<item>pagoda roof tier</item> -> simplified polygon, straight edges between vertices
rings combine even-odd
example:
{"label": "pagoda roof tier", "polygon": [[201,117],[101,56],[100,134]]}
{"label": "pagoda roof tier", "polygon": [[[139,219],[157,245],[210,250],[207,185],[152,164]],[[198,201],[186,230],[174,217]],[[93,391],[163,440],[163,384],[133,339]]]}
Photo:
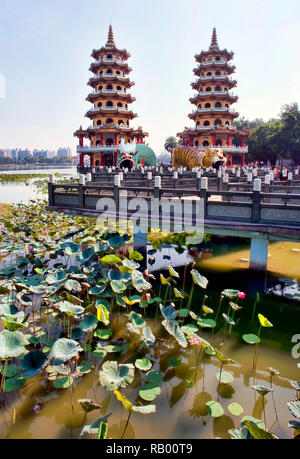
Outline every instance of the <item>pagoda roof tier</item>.
{"label": "pagoda roof tier", "polygon": [[127,77],[121,75],[115,74],[108,74],[104,75],[98,75],[94,77],[91,77],[87,84],[93,87],[97,84],[100,83],[106,84],[107,83],[119,83],[123,84],[126,88],[128,88],[132,87],[135,83],[133,82]]}
{"label": "pagoda roof tier", "polygon": [[236,135],[238,132],[235,127],[228,127],[224,126],[217,128],[214,126],[203,126],[199,127],[192,128],[187,128],[182,132],[175,134],[179,137],[183,137],[187,135],[198,136],[203,133],[207,133],[211,134],[215,133]]}
{"label": "pagoda roof tier", "polygon": [[214,118],[220,117],[234,119],[238,117],[239,113],[234,110],[229,108],[212,107],[210,108],[198,109],[189,114],[189,118],[195,120],[207,117],[207,115]]}
{"label": "pagoda roof tier", "polygon": [[74,136],[78,137],[83,135],[88,138],[92,135],[97,135],[105,133],[108,133],[124,135],[128,134],[133,135],[138,135],[143,137],[147,137],[150,135],[146,132],[145,132],[140,128],[137,129],[132,127],[128,127],[111,124],[105,124],[101,126],[90,126],[86,129],[79,128],[74,134]]}
{"label": "pagoda roof tier", "polygon": [[216,100],[220,100],[227,101],[231,103],[233,103],[237,102],[238,98],[239,97],[227,91],[211,91],[209,92],[201,92],[192,98],[189,99],[191,103],[196,104],[207,101]]}
{"label": "pagoda roof tier", "polygon": [[211,84],[226,84],[226,87],[227,85],[229,89],[231,89],[237,85],[237,81],[232,79],[227,76],[219,76],[214,75],[206,77],[201,77],[196,81],[191,83],[192,88],[195,90],[199,91],[199,89],[204,87],[204,85]]}
{"label": "pagoda roof tier", "polygon": [[216,49],[205,51],[204,50],[199,53],[201,54],[196,54],[195,56],[195,60],[200,63],[205,59],[208,57],[213,56],[219,55],[223,57],[227,60],[229,61],[233,58],[234,54],[234,52],[230,52],[226,49],[220,50],[222,49],[217,48]]}
{"label": "pagoda roof tier", "polygon": [[85,116],[91,119],[92,119],[99,115],[105,115],[107,116],[115,114],[119,114],[125,117],[125,118],[132,119],[137,117],[138,115],[133,113],[131,110],[125,108],[115,107],[95,107],[97,108],[92,108],[87,112]]}
{"label": "pagoda roof tier", "polygon": [[236,68],[234,65],[229,65],[226,60],[222,61],[215,61],[207,62],[199,64],[198,68],[193,69],[194,74],[200,77],[202,72],[204,71],[211,70],[222,70],[226,71],[229,75],[233,73],[235,73],[234,72]]}
{"label": "pagoda roof tier", "polygon": [[125,60],[129,59],[131,56],[129,52],[125,49],[122,50],[117,48],[116,46],[106,46],[98,49],[93,49],[93,50],[90,56],[98,60],[101,57],[107,54],[116,54],[121,57]]}
{"label": "pagoda roof tier", "polygon": [[135,98],[130,95],[132,94],[123,91],[113,90],[97,90],[92,92],[87,96],[86,100],[94,103],[103,99],[110,99],[114,100],[116,99],[126,101],[127,103],[131,103],[136,101],[136,99]]}
{"label": "pagoda roof tier", "polygon": [[132,70],[131,66],[130,68],[127,63],[121,60],[117,59],[105,59],[103,58],[99,60],[91,63],[89,70],[93,72],[98,69],[101,68],[110,68],[108,67],[116,68],[120,69],[126,74],[130,73]]}

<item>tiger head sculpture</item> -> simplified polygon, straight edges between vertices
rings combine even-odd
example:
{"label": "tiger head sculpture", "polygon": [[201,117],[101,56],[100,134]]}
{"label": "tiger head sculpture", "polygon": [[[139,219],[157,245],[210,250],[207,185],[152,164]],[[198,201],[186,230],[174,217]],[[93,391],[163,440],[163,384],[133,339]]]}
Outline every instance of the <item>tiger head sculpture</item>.
{"label": "tiger head sculpture", "polygon": [[212,160],[212,164],[211,165],[216,168],[223,167],[221,166],[226,166],[227,160],[223,153],[222,149],[220,148],[214,148],[212,149],[206,149],[206,153],[209,155]]}

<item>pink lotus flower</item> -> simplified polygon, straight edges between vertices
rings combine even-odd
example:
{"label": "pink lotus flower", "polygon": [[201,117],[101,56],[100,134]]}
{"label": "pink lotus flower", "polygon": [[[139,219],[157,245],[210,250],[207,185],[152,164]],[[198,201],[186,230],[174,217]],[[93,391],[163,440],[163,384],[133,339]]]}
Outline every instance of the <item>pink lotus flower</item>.
{"label": "pink lotus flower", "polygon": [[193,345],[202,345],[202,342],[197,335],[193,335],[189,340],[190,344]]}
{"label": "pink lotus flower", "polygon": [[246,295],[244,292],[240,292],[238,296],[239,299],[245,299]]}
{"label": "pink lotus flower", "polygon": [[44,234],[46,234],[48,233],[44,230],[42,230],[43,235]]}
{"label": "pink lotus flower", "polygon": [[0,208],[4,208],[5,207],[1,205]]}
{"label": "pink lotus flower", "polygon": [[28,249],[31,253],[34,249],[33,247],[29,246]]}

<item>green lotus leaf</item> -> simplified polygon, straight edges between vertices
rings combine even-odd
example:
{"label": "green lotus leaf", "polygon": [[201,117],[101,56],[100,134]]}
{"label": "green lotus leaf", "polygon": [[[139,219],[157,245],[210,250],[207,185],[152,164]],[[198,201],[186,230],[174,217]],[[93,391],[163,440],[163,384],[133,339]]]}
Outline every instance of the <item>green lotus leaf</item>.
{"label": "green lotus leaf", "polygon": [[133,271],[131,275],[132,283],[135,289],[140,293],[141,293],[144,291],[146,291],[152,288],[151,284],[145,280],[144,276],[143,275],[140,271]]}
{"label": "green lotus leaf", "polygon": [[202,304],[202,309],[205,314],[213,314],[214,312],[214,310],[213,309],[208,307],[209,306],[203,305]]}
{"label": "green lotus leaf", "polygon": [[14,305],[15,304],[7,303],[2,303],[0,306],[0,317],[13,316],[16,318],[18,318],[22,321],[24,320],[25,314],[23,311],[19,311]]}
{"label": "green lotus leaf", "polygon": [[9,393],[7,392],[12,392],[15,390],[19,389],[25,385],[26,380],[24,377],[20,376],[16,376],[11,378],[5,379],[4,386],[4,392]]}
{"label": "green lotus leaf", "polygon": [[292,386],[294,388],[298,391],[300,391],[300,382],[292,381],[290,381],[290,383]]}
{"label": "green lotus leaf", "polygon": [[252,422],[248,420],[244,422],[245,427],[246,427],[251,435],[254,439],[268,440],[271,439],[279,439],[275,435],[259,427],[259,426]]}
{"label": "green lotus leaf", "polygon": [[126,328],[130,331],[128,332],[138,335],[140,335],[141,337],[143,329],[141,328],[139,328],[132,323],[127,323],[126,326]]}
{"label": "green lotus leaf", "polygon": [[177,322],[167,320],[163,320],[165,321],[162,321],[162,324],[169,334],[171,334],[176,340],[181,347],[186,348],[188,345],[184,332],[181,329]]}
{"label": "green lotus leaf", "polygon": [[49,359],[55,359],[56,363],[62,363],[67,361],[78,355],[78,353],[82,351],[83,350],[77,341],[72,340],[65,338],[60,338],[53,345],[49,355]]}
{"label": "green lotus leaf", "polygon": [[255,418],[251,416],[244,416],[241,421],[241,425],[244,426],[246,421],[250,421],[255,424],[259,427],[263,429],[267,428],[266,427],[264,423],[264,422],[259,419]]}
{"label": "green lotus leaf", "polygon": [[300,421],[292,420],[291,421],[290,420],[288,424],[289,426],[289,427],[299,430],[300,430]]}
{"label": "green lotus leaf", "polygon": [[87,263],[94,255],[94,249],[92,248],[87,248],[89,249],[85,249],[80,252],[79,253],[78,257],[80,261],[81,264]]}
{"label": "green lotus leaf", "polygon": [[216,322],[212,319],[200,319],[202,320],[198,320],[197,323],[201,328],[214,328],[216,326]]}
{"label": "green lotus leaf", "polygon": [[96,303],[97,315],[97,319],[98,321],[103,323],[105,326],[109,325],[110,321],[109,304],[104,300],[98,300],[97,298]]}
{"label": "green lotus leaf", "polygon": [[152,332],[152,330],[148,327],[144,327],[142,331],[142,339],[144,343],[148,346],[152,346],[155,342],[155,337]]}
{"label": "green lotus leaf", "polygon": [[289,409],[292,414],[296,419],[300,419],[300,400],[295,400],[287,403],[287,405]]}
{"label": "green lotus leaf", "polygon": [[73,316],[82,314],[84,312],[84,308],[82,306],[76,305],[73,304],[68,301],[61,301],[63,302],[56,303],[56,305],[59,309],[61,312],[65,313],[69,316]]}
{"label": "green lotus leaf", "polygon": [[95,366],[93,362],[88,360],[84,360],[78,365],[77,365],[76,369],[78,373],[82,374],[86,374],[90,372],[94,367]]}
{"label": "green lotus leaf", "polygon": [[169,266],[168,268],[169,274],[173,277],[179,278],[180,277],[178,273],[179,272],[176,272],[172,266]]}
{"label": "green lotus leaf", "polygon": [[139,392],[139,396],[143,399],[147,401],[151,401],[155,399],[161,392],[161,391],[160,387],[150,382],[149,381]]}
{"label": "green lotus leaf", "polygon": [[184,297],[184,292],[182,291],[180,291],[174,287],[174,290],[173,288],[176,298],[180,298],[183,299]]}
{"label": "green lotus leaf", "polygon": [[100,437],[105,437],[105,435],[103,432],[103,425],[106,425],[107,427],[107,422],[108,418],[111,414],[111,413],[107,415],[98,420],[93,423],[89,425],[84,426],[80,434],[80,438],[81,437],[86,434],[93,435],[97,435],[97,437],[100,429]]}
{"label": "green lotus leaf", "polygon": [[134,374],[135,370],[133,364],[122,364],[118,365],[117,361],[107,361],[102,365],[102,368],[99,372],[99,376],[100,382],[104,388],[111,391],[120,388],[118,387],[124,388],[128,386],[132,382],[134,378]]}
{"label": "green lotus leaf", "polygon": [[115,255],[106,255],[100,259],[100,262],[104,265],[115,265],[121,262],[122,261],[121,258],[120,258]]}
{"label": "green lotus leaf", "polygon": [[25,378],[30,378],[41,372],[48,358],[44,353],[38,350],[34,351],[32,351],[27,354],[24,358],[22,362],[23,374],[22,376]]}
{"label": "green lotus leaf", "polygon": [[94,314],[90,313],[88,314],[87,314],[81,322],[80,321],[79,327],[82,331],[87,332],[94,330],[97,327],[98,323],[97,317]]}
{"label": "green lotus leaf", "polygon": [[238,296],[240,292],[241,291],[230,289],[226,289],[221,292],[221,295],[223,295],[229,298],[234,298]]}
{"label": "green lotus leaf", "polygon": [[99,286],[100,285],[95,286],[90,289],[89,290],[89,294],[97,296],[97,295],[101,295],[105,290],[107,288],[107,284],[106,284]]}
{"label": "green lotus leaf", "polygon": [[176,367],[180,365],[181,364],[181,360],[174,357],[171,357],[167,359],[167,361],[168,365],[169,365],[175,368]]}
{"label": "green lotus leaf", "polygon": [[258,314],[259,321],[261,325],[261,326],[266,327],[273,327],[273,324],[265,317],[261,314]]}
{"label": "green lotus leaf", "polygon": [[124,259],[126,260],[122,260],[122,265],[126,268],[131,271],[132,270],[138,269],[140,266],[140,265],[132,260]]}
{"label": "green lotus leaf", "polygon": [[194,335],[199,330],[197,326],[193,324],[188,324],[183,326],[182,325],[181,329],[185,334],[190,335]]}
{"label": "green lotus leaf", "polygon": [[235,323],[233,319],[224,313],[222,315],[226,322],[231,325],[235,325]]}
{"label": "green lotus leaf", "polygon": [[223,416],[224,412],[223,407],[217,402],[212,400],[210,401],[209,401],[205,404],[207,411],[209,415],[216,418],[219,417]]}
{"label": "green lotus leaf", "polygon": [[111,247],[119,247],[123,245],[125,241],[124,242],[124,238],[119,235],[113,235],[108,238],[108,241]]}
{"label": "green lotus leaf", "polygon": [[145,414],[151,414],[156,412],[156,405],[148,404],[150,405],[138,406],[132,406],[132,411],[136,413]]}
{"label": "green lotus leaf", "polygon": [[73,383],[73,377],[69,375],[67,376],[66,376],[60,375],[62,376],[58,376],[53,382],[54,387],[58,389],[65,389],[70,387]]}
{"label": "green lotus leaf", "polygon": [[122,274],[119,270],[111,269],[110,269],[108,273],[108,279],[111,281],[115,280],[116,281],[121,281],[122,279]]}
{"label": "green lotus leaf", "polygon": [[[68,276],[68,274],[62,271],[57,271],[57,272],[50,274],[49,273],[46,277],[46,282],[50,285],[60,283],[66,280]],[[33,293],[35,293],[34,291]]]}
{"label": "green lotus leaf", "polygon": [[217,378],[220,382],[225,384],[230,383],[234,380],[232,373],[225,371],[221,371],[223,372],[217,372],[216,375]]}
{"label": "green lotus leaf", "polygon": [[241,309],[243,308],[237,304],[233,302],[229,302],[230,307],[235,311]]}
{"label": "green lotus leaf", "polygon": [[134,325],[139,328],[144,328],[146,325],[146,323],[141,314],[138,314],[134,312],[131,312],[129,316],[129,320],[133,322]]}
{"label": "green lotus leaf", "polygon": [[94,331],[94,336],[102,340],[106,340],[110,338],[112,336],[113,332],[112,330],[108,329],[98,329]]}
{"label": "green lotus leaf", "polygon": [[65,283],[64,286],[67,290],[73,293],[77,293],[82,291],[82,288],[80,284],[77,280],[72,279],[68,279]]}
{"label": "green lotus leaf", "polygon": [[252,387],[252,388],[262,396],[264,396],[270,392],[274,392],[272,391],[274,390],[269,387],[264,386],[260,385],[255,385],[250,387]]}
{"label": "green lotus leaf", "polygon": [[172,306],[163,306],[161,303],[159,306],[162,314],[165,319],[174,320],[176,319],[177,315],[176,309]]}
{"label": "green lotus leaf", "polygon": [[230,435],[232,439],[239,439],[239,440],[243,439],[247,439],[251,438],[248,429],[245,427],[243,427],[239,429],[232,429],[228,430],[228,432]]}
{"label": "green lotus leaf", "polygon": [[101,407],[99,404],[91,399],[77,399],[78,402],[86,413],[90,412],[94,410],[100,409]]}
{"label": "green lotus leaf", "polygon": [[117,280],[112,280],[110,283],[111,287],[113,291],[113,292],[118,293],[123,293],[126,289],[127,288],[125,284],[121,281]]}
{"label": "green lotus leaf", "polygon": [[20,318],[21,317],[11,316],[4,316],[6,317],[2,317],[2,321],[6,329],[11,331],[15,331],[15,330],[27,328],[28,324],[27,322],[23,323]]}
{"label": "green lotus leaf", "polygon": [[192,271],[191,269],[191,273],[193,280],[193,282],[199,286],[200,287],[204,289],[206,289],[208,284],[208,282],[207,278],[201,275],[197,270],[193,269]]}
{"label": "green lotus leaf", "polygon": [[101,348],[97,348],[92,352],[95,357],[103,358],[107,355],[107,351],[105,349]]}
{"label": "green lotus leaf", "polygon": [[137,251],[133,250],[130,250],[129,252],[129,256],[130,260],[140,261],[143,260],[144,257]]}
{"label": "green lotus leaf", "polygon": [[81,248],[80,244],[71,243],[72,245],[67,246],[64,251],[67,256],[75,256],[80,252]]}
{"label": "green lotus leaf", "polygon": [[235,416],[240,416],[244,411],[243,407],[238,403],[234,402],[230,404],[229,403],[228,407],[227,407],[230,413]]}
{"label": "green lotus leaf", "polygon": [[182,318],[188,317],[189,313],[189,310],[185,308],[181,308],[183,309],[179,309],[178,311],[178,315],[181,319]]}
{"label": "green lotus leaf", "polygon": [[[7,378],[11,378],[16,376],[20,373],[21,369],[21,367],[14,364],[9,364],[6,369],[6,372],[5,377]],[[2,374],[3,376],[4,367],[0,367],[0,374]]]}
{"label": "green lotus leaf", "polygon": [[170,286],[171,285],[168,279],[167,279],[162,275],[164,274],[160,274],[160,276],[161,284],[164,285]]}
{"label": "green lotus leaf", "polygon": [[253,334],[244,334],[242,337],[242,338],[246,343],[251,344],[256,344],[260,343],[261,340],[257,335]]}
{"label": "green lotus leaf", "polygon": [[0,359],[5,360],[8,358],[17,357],[25,352],[25,341],[23,336],[20,332],[16,331],[4,330],[0,332]]}
{"label": "green lotus leaf", "polygon": [[149,371],[152,366],[152,364],[150,360],[146,358],[142,358],[144,359],[137,359],[135,362],[135,367],[143,371]]}
{"label": "green lotus leaf", "polygon": [[156,385],[164,380],[162,379],[164,378],[162,373],[158,371],[151,370],[149,371],[148,371],[146,375],[149,382],[150,382]]}
{"label": "green lotus leaf", "polygon": [[235,365],[237,364],[234,360],[226,358],[219,349],[214,349],[216,350],[216,354],[218,358],[223,365],[231,365],[229,364]]}

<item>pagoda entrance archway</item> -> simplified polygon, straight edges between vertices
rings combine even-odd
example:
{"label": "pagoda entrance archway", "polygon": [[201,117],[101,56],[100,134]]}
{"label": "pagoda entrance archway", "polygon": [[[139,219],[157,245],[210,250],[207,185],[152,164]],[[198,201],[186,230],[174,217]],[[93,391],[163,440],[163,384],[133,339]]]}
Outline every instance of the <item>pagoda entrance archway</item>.
{"label": "pagoda entrance archway", "polygon": [[113,153],[108,153],[104,155],[103,161],[103,165],[107,167],[110,167],[114,165],[114,162]]}

